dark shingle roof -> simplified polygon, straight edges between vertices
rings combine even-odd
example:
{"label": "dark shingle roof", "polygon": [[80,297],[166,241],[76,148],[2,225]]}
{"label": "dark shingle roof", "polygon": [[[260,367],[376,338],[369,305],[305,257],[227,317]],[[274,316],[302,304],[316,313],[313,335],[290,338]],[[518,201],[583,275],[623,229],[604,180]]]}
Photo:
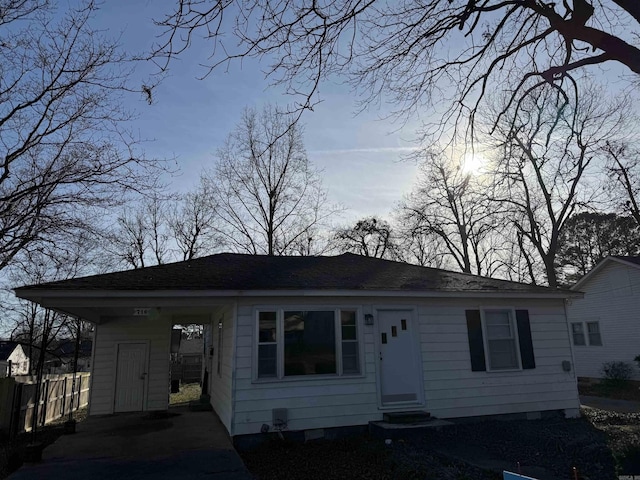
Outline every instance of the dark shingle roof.
{"label": "dark shingle roof", "polygon": [[18,344],[17,342],[9,341],[0,341],[0,361],[6,361],[8,358],[12,353],[14,351]]}
{"label": "dark shingle roof", "polygon": [[452,292],[462,291],[475,292],[551,293],[555,291],[549,288],[471,275],[350,254],[328,257],[299,256],[295,257],[249,255],[243,254],[223,253],[187,261],[29,286],[16,289],[16,293],[38,290],[115,290],[138,291],[165,290],[372,290]]}
{"label": "dark shingle roof", "polygon": [[[75,353],[76,342],[73,338],[72,340],[62,340],[56,347],[53,352],[54,356],[65,357],[73,356]],[[82,339],[80,343],[79,353],[79,357],[87,357],[91,356],[92,350],[92,339]]]}

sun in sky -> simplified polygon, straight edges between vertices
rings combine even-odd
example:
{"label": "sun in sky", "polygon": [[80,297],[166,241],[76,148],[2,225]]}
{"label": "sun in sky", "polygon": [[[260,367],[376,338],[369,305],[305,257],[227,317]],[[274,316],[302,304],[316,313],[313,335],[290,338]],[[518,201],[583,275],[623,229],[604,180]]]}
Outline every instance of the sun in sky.
{"label": "sun in sky", "polygon": [[478,175],[482,174],[487,164],[487,159],[481,153],[477,152],[468,152],[463,155],[461,163],[462,172],[465,174]]}

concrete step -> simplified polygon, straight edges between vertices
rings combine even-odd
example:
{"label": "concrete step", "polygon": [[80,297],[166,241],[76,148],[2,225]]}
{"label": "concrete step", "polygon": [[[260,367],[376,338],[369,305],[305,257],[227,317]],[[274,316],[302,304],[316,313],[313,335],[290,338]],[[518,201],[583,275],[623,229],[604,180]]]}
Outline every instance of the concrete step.
{"label": "concrete step", "polygon": [[410,424],[418,422],[427,421],[431,419],[430,413],[425,411],[409,411],[407,412],[392,412],[384,413],[383,417],[383,421],[387,423],[396,424]]}

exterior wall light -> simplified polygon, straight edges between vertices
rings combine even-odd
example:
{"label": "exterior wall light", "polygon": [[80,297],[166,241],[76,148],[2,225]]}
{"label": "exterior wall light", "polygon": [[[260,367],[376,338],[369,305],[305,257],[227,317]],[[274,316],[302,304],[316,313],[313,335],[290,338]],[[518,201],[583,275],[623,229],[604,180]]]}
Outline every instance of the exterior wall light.
{"label": "exterior wall light", "polygon": [[365,325],[373,325],[374,323],[374,316],[371,314],[369,313],[364,315]]}

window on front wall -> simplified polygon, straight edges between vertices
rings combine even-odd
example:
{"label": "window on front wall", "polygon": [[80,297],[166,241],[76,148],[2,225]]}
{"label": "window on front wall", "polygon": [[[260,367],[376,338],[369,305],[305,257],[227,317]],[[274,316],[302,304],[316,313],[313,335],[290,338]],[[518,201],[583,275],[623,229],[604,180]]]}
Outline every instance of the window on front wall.
{"label": "window on front wall", "polygon": [[528,310],[520,309],[516,310],[508,308],[488,308],[480,310],[465,310],[470,358],[471,370],[475,372],[486,371],[525,370],[536,368],[535,355]]}
{"label": "window on front wall", "polygon": [[484,310],[484,317],[485,327],[487,342],[487,355],[490,370],[517,369],[519,365],[517,349],[517,340],[514,323],[510,310]]}
{"label": "window on front wall", "polygon": [[264,310],[258,312],[257,378],[275,378],[316,375],[360,374],[359,339],[357,320],[357,313],[355,309],[322,310]]}

